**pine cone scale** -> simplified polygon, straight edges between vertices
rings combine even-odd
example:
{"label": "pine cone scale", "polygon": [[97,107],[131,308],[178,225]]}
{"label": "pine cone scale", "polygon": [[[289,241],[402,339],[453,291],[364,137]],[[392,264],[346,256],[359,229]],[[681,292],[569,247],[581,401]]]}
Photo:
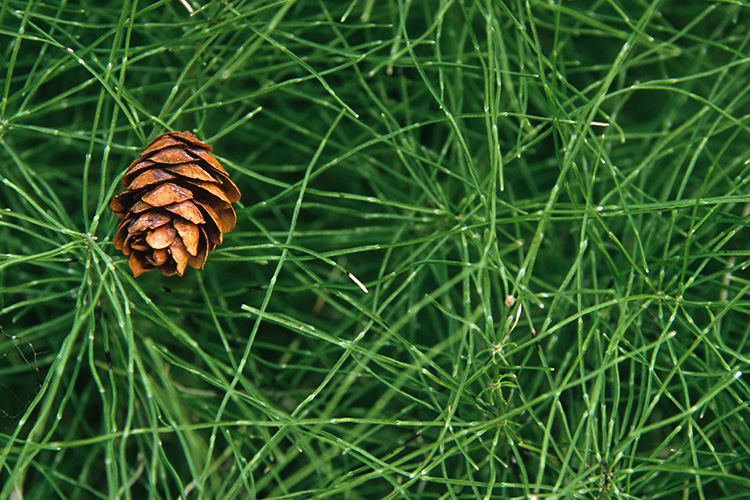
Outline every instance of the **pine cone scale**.
{"label": "pine cone scale", "polygon": [[200,232],[198,228],[195,224],[177,219],[175,219],[173,225],[180,237],[186,249],[191,256],[196,256],[198,252],[198,245],[200,237]]}
{"label": "pine cone scale", "polygon": [[171,173],[184,177],[209,182],[217,182],[215,178],[210,175],[207,171],[201,168],[196,163],[182,163],[166,166],[165,169]]}
{"label": "pine cone scale", "polygon": [[226,196],[230,202],[234,202],[239,200],[241,198],[241,194],[239,190],[235,184],[227,178],[221,183],[221,188],[223,189]]}
{"label": "pine cone scale", "polygon": [[197,206],[189,200],[177,203],[171,204],[164,207],[167,210],[195,224],[204,224],[205,220]]}
{"label": "pine cone scale", "polygon": [[135,233],[157,228],[166,224],[171,221],[171,218],[162,212],[150,211],[145,213],[136,219],[129,225],[128,230],[129,233]]}
{"label": "pine cone scale", "polygon": [[223,242],[223,233],[231,231],[236,225],[236,215],[231,203],[240,199],[241,194],[227,172],[210,153],[212,149],[189,132],[171,132],[158,137],[150,143],[139,157],[131,163],[123,176],[122,183],[127,187],[110,201],[110,207],[120,220],[113,241],[114,246],[128,256],[128,264],[135,277],[155,268],[166,275],[183,274],[187,266],[202,268],[210,251]]}
{"label": "pine cone scale", "polygon": [[152,169],[144,172],[136,177],[130,184],[129,189],[134,190],[138,190],[158,182],[175,179],[176,176],[164,170],[156,169]]}
{"label": "pine cone scale", "polygon": [[193,194],[189,189],[170,182],[162,184],[146,194],[142,196],[141,200],[154,207],[159,207],[174,203],[181,202],[193,198]]}
{"label": "pine cone scale", "polygon": [[176,272],[181,276],[186,268],[190,257],[181,240],[176,238],[174,242],[170,247],[171,255],[176,265]]}
{"label": "pine cone scale", "polygon": [[223,176],[228,180],[229,176],[228,172],[221,166],[214,156],[204,151],[198,150],[193,151],[200,159],[205,161],[219,173]]}
{"label": "pine cone scale", "polygon": [[196,158],[180,148],[174,147],[163,149],[153,153],[149,154],[148,159],[156,163],[163,164],[172,164],[187,163],[195,160]]}
{"label": "pine cone scale", "polygon": [[147,257],[148,261],[153,265],[157,267],[162,265],[166,263],[169,256],[169,252],[165,249],[156,249],[150,257]]}
{"label": "pine cone scale", "polygon": [[231,202],[226,193],[221,187],[215,184],[208,182],[200,181],[193,179],[186,179],[186,182],[202,190],[215,198],[219,199],[223,202],[222,206],[227,207],[231,207]]}
{"label": "pine cone scale", "polygon": [[209,241],[205,232],[202,228],[199,228],[200,236],[198,241],[198,245],[197,252],[195,256],[190,256],[188,260],[188,264],[192,267],[197,268],[201,267],[205,261],[208,253],[213,247]]}
{"label": "pine cone scale", "polygon": [[139,174],[148,169],[153,168],[159,164],[146,160],[137,163],[133,162],[126,172],[121,182],[124,186],[129,186],[133,179]]}
{"label": "pine cone scale", "polygon": [[167,148],[173,146],[180,146],[184,145],[187,141],[175,139],[173,136],[167,135],[162,135],[150,143],[147,149],[144,153],[151,152]]}
{"label": "pine cone scale", "polygon": [[209,216],[204,226],[209,239],[216,245],[220,245],[223,241],[223,235],[222,224],[220,214],[211,205],[205,204],[197,200],[196,201],[197,203]]}
{"label": "pine cone scale", "polygon": [[160,226],[153,230],[146,233],[146,242],[151,248],[158,249],[164,249],[170,247],[175,240],[177,233],[171,224]]}

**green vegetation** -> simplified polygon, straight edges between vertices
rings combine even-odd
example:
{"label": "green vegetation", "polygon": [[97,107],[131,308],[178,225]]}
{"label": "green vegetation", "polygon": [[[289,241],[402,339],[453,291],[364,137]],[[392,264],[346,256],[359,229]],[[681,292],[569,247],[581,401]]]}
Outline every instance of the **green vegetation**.
{"label": "green vegetation", "polygon": [[[382,0],[165,0],[153,2],[3,0],[0,11],[0,499],[445,499],[741,499],[750,492],[750,392],[746,376],[750,362],[750,160],[750,10],[740,1]],[[190,130],[211,146],[242,192],[237,227],[210,256],[204,270],[189,269],[182,279],[151,272],[134,279],[112,240],[117,220],[107,206],[125,169],[150,139],[168,130]]]}

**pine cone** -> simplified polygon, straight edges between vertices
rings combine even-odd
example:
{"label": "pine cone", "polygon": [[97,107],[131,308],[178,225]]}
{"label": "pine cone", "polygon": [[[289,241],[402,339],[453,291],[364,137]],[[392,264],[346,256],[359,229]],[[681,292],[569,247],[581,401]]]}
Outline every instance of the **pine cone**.
{"label": "pine cone", "polygon": [[110,207],[121,221],[118,226],[113,241],[115,248],[123,250],[134,276],[156,268],[165,275],[183,274],[188,264],[195,268],[202,268],[209,252],[223,241],[223,233],[231,231],[236,224],[236,215],[230,203],[240,199],[241,193],[214,156],[208,152],[213,148],[198,140],[190,131],[165,133],[152,141],[138,159],[130,165],[122,180],[126,188],[111,200]]}

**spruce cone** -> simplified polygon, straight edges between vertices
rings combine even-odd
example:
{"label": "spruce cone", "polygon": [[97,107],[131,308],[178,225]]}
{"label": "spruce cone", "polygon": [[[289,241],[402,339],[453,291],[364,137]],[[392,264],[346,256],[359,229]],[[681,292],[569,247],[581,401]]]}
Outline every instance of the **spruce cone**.
{"label": "spruce cone", "polygon": [[165,275],[183,274],[188,264],[195,268],[202,268],[209,252],[223,241],[223,233],[231,231],[235,227],[236,215],[230,203],[240,199],[241,193],[214,156],[208,152],[213,148],[198,140],[190,131],[165,133],[152,141],[138,159],[130,165],[122,180],[126,188],[112,199],[110,206],[120,220],[113,241],[115,248],[123,250],[134,276],[156,268]]}

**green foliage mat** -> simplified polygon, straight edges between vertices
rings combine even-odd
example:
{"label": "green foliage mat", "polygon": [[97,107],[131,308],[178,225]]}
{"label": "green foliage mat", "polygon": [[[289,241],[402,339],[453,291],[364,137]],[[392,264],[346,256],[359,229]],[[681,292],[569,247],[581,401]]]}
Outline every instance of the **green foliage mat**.
{"label": "green foliage mat", "polygon": [[[0,499],[614,499],[745,499],[750,491],[749,320],[750,118],[750,10],[740,1],[382,0],[167,0],[148,2],[4,0],[0,5]],[[134,280],[123,255],[111,246],[116,220],[107,206],[126,167],[152,138],[169,130],[190,130],[211,146],[242,192],[237,227],[211,255],[204,269],[169,278],[153,271]]]}

